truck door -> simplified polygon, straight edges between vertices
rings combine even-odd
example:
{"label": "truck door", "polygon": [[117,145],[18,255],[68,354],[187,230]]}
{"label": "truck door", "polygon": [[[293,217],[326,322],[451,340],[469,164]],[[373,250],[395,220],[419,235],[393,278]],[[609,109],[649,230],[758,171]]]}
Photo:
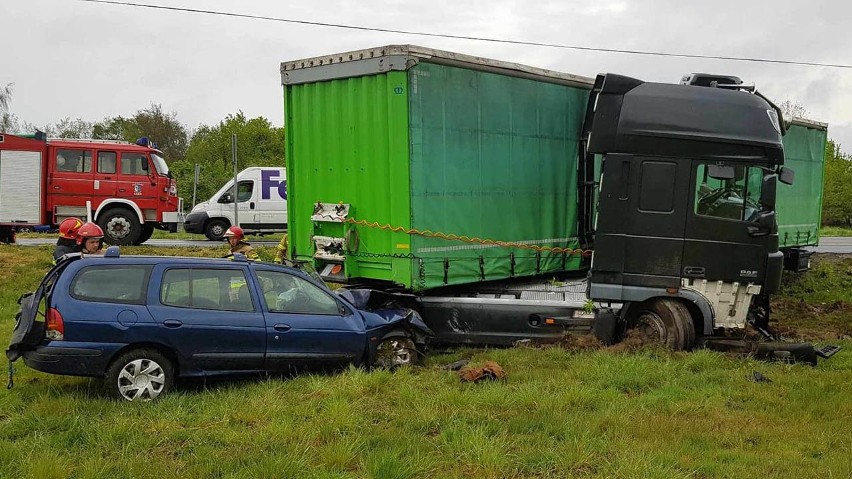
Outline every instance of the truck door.
{"label": "truck door", "polygon": [[760,168],[731,164],[725,178],[713,177],[717,162],[704,162],[695,160],[693,169],[690,193],[691,197],[686,228],[683,267],[684,277],[729,282],[760,282],[764,276],[767,258],[766,251],[772,251],[772,241],[777,245],[777,235],[753,236],[749,235],[749,227],[754,225],[761,208],[760,203],[760,193],[764,171]]}
{"label": "truck door", "polygon": [[146,154],[141,152],[125,152],[120,152],[119,172],[116,182],[116,197],[132,199],[142,210],[149,209],[156,209],[157,205],[158,195],[156,178],[152,174],[152,169]]}
{"label": "truck door", "polygon": [[267,230],[282,230],[286,229],[287,221],[287,216],[286,201],[287,195],[285,175],[283,169],[265,169],[261,171],[261,187],[257,205],[258,215],[261,228]]}
{"label": "truck door", "polygon": [[94,182],[93,191],[94,195],[93,208],[97,208],[104,199],[117,197],[117,167],[118,155],[117,151],[104,151],[102,150],[97,152],[97,159],[95,167]]}
{"label": "truck door", "polygon": [[683,249],[683,239],[688,206],[691,161],[674,158],[610,154],[604,158],[594,261],[593,276],[597,282],[642,287],[677,287],[680,283]]}
{"label": "truck door", "polygon": [[[63,207],[85,207],[86,200],[93,200],[92,189],[93,178],[92,151],[88,149],[66,148],[49,148],[50,156],[47,160],[51,162],[48,168],[48,175],[47,190],[50,197],[49,203],[55,210],[59,210]],[[83,210],[74,213],[80,215]]]}
{"label": "truck door", "polygon": [[258,217],[257,194],[254,180],[244,180],[238,181],[237,187],[237,206],[239,214],[239,223],[242,228],[251,230],[255,230],[260,228]]}

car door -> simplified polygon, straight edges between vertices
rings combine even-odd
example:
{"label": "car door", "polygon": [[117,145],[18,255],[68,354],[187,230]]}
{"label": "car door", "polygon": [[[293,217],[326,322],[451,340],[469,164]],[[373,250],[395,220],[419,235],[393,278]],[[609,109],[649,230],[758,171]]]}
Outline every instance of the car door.
{"label": "car door", "polygon": [[300,276],[286,271],[260,268],[253,268],[262,292],[267,339],[266,365],[269,370],[285,370],[291,367],[305,367],[343,364],[358,361],[363,357],[366,347],[366,334],[363,319],[347,307],[329,291]]}
{"label": "car door", "polygon": [[155,208],[158,200],[157,181],[152,175],[152,169],[147,156],[144,152],[132,152],[124,151],[120,153],[119,172],[116,183],[116,196],[123,198],[131,198],[142,208]]}
{"label": "car door", "polygon": [[159,324],[164,342],[173,348],[191,368],[204,371],[235,371],[258,370],[263,368],[266,338],[264,318],[261,311],[259,299],[251,294],[252,289],[247,281],[247,267],[239,265],[210,267],[195,265],[160,265],[154,274],[159,278],[159,283],[149,291],[149,308],[155,320]]}

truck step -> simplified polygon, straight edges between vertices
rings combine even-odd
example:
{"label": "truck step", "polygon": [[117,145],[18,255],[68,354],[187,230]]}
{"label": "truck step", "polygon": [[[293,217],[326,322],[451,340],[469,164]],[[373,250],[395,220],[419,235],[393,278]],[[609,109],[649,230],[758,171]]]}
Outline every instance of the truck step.
{"label": "truck step", "polygon": [[833,345],[827,345],[815,351],[818,356],[824,359],[828,359],[829,358],[838,352],[842,349],[842,347]]}

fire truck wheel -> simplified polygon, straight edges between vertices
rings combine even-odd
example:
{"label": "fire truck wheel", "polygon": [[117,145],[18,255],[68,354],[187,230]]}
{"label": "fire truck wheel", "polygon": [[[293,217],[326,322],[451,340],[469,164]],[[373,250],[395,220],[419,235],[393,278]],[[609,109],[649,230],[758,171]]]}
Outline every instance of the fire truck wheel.
{"label": "fire truck wheel", "polygon": [[142,226],[139,222],[137,216],[131,210],[124,208],[115,208],[107,211],[101,215],[97,222],[104,232],[104,242],[113,245],[131,245],[136,244],[142,232]]}
{"label": "fire truck wheel", "polygon": [[214,241],[221,241],[225,232],[226,232],[230,225],[225,221],[221,219],[213,219],[206,224],[205,231],[205,235],[209,240]]}
{"label": "fire truck wheel", "polygon": [[140,245],[149,239],[150,239],[153,234],[154,230],[154,226],[146,223],[142,225],[141,234],[140,236],[134,244],[135,245]]}

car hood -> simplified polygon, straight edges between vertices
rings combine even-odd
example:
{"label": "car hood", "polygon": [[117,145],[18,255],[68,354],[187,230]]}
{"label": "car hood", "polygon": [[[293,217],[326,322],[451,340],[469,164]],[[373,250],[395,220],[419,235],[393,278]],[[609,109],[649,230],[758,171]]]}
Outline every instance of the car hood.
{"label": "car hood", "polygon": [[410,296],[404,295],[397,295],[369,289],[344,289],[336,291],[339,296],[354,306],[361,312],[368,330],[397,325],[407,326],[421,335],[434,336],[433,332],[425,323],[418,312],[411,308],[403,306],[402,303],[406,303]]}

